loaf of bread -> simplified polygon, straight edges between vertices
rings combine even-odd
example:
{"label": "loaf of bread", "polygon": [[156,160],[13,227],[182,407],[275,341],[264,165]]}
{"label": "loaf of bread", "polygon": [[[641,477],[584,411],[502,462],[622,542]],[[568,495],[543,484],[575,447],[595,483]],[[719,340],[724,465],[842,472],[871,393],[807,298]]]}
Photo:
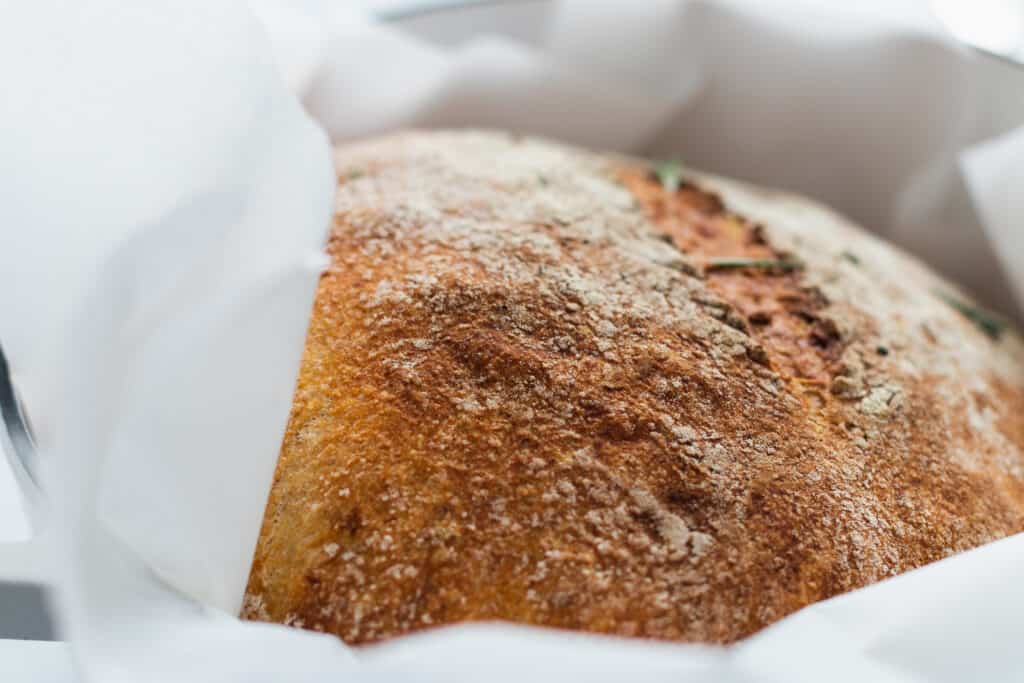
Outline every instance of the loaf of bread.
{"label": "loaf of bread", "polygon": [[920,263],[806,199],[684,170],[498,132],[406,132],[337,149],[337,209],[327,248],[333,264],[320,280],[297,388],[247,588],[242,616],[336,634],[350,644],[368,643],[444,623],[498,620],[631,636],[725,643],[742,638],[806,605],[1024,530],[1024,345],[1018,336]]}

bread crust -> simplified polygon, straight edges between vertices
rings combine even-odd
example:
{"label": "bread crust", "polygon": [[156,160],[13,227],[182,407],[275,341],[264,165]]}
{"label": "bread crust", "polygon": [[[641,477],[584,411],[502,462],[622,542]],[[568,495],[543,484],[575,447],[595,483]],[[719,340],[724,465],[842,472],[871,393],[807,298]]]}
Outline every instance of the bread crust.
{"label": "bread crust", "polygon": [[[295,397],[250,576],[242,616],[333,633],[352,644],[367,643],[439,624],[494,619],[630,636],[726,643],[743,637],[804,606],[1024,529],[1024,345],[1015,333],[989,338],[934,292],[969,298],[909,257],[811,201],[693,172],[679,190],[662,186],[644,163],[498,132],[407,132],[337,149],[337,211],[328,246],[332,264],[320,281]],[[725,256],[762,262],[750,267],[716,267]]]}

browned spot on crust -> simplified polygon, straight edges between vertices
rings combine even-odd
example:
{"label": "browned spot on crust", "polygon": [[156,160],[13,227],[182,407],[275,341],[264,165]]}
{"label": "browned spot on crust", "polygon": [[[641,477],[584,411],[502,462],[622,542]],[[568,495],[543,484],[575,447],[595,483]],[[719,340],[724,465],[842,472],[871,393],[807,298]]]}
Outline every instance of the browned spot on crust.
{"label": "browned spot on crust", "polygon": [[[834,364],[842,353],[843,343],[835,324],[823,315],[828,300],[817,290],[802,285],[802,273],[753,267],[710,270],[706,275],[708,287],[743,316],[751,332],[763,345],[773,368],[783,374],[805,380],[830,381]],[[648,217],[674,244],[700,266],[705,267],[715,258],[741,258],[764,261],[783,261],[791,256],[771,247],[758,225],[726,209],[719,196],[684,182],[677,191],[670,191],[650,172],[634,166],[621,169],[620,179],[642,205]]]}

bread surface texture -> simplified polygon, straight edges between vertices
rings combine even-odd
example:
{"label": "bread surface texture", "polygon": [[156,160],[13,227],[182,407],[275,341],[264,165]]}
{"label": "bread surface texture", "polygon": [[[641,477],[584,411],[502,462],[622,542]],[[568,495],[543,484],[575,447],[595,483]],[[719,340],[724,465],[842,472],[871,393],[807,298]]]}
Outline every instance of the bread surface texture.
{"label": "bread surface texture", "polygon": [[499,620],[630,636],[726,643],[746,636],[800,608],[1024,529],[1024,346],[1012,330],[997,335],[963,314],[971,299],[913,259],[811,201],[703,174],[577,149],[543,140],[485,131],[404,132],[336,149],[337,208],[327,247],[332,262],[319,283],[294,401],[253,562],[242,616],[336,634],[350,644],[368,643],[425,628],[472,620]]}

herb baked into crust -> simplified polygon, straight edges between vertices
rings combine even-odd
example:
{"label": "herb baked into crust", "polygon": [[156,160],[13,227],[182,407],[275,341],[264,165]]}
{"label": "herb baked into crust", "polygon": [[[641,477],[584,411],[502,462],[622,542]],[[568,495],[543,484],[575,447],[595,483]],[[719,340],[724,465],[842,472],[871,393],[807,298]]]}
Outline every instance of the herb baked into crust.
{"label": "herb baked into crust", "polygon": [[337,149],[337,211],[327,247],[333,263],[320,281],[292,410],[253,563],[242,616],[337,634],[349,643],[365,643],[455,621],[497,619],[606,633],[692,641],[731,642],[809,604],[1024,529],[1024,346],[1019,338],[918,262],[807,199],[757,189],[732,181],[497,132],[406,132]]}

